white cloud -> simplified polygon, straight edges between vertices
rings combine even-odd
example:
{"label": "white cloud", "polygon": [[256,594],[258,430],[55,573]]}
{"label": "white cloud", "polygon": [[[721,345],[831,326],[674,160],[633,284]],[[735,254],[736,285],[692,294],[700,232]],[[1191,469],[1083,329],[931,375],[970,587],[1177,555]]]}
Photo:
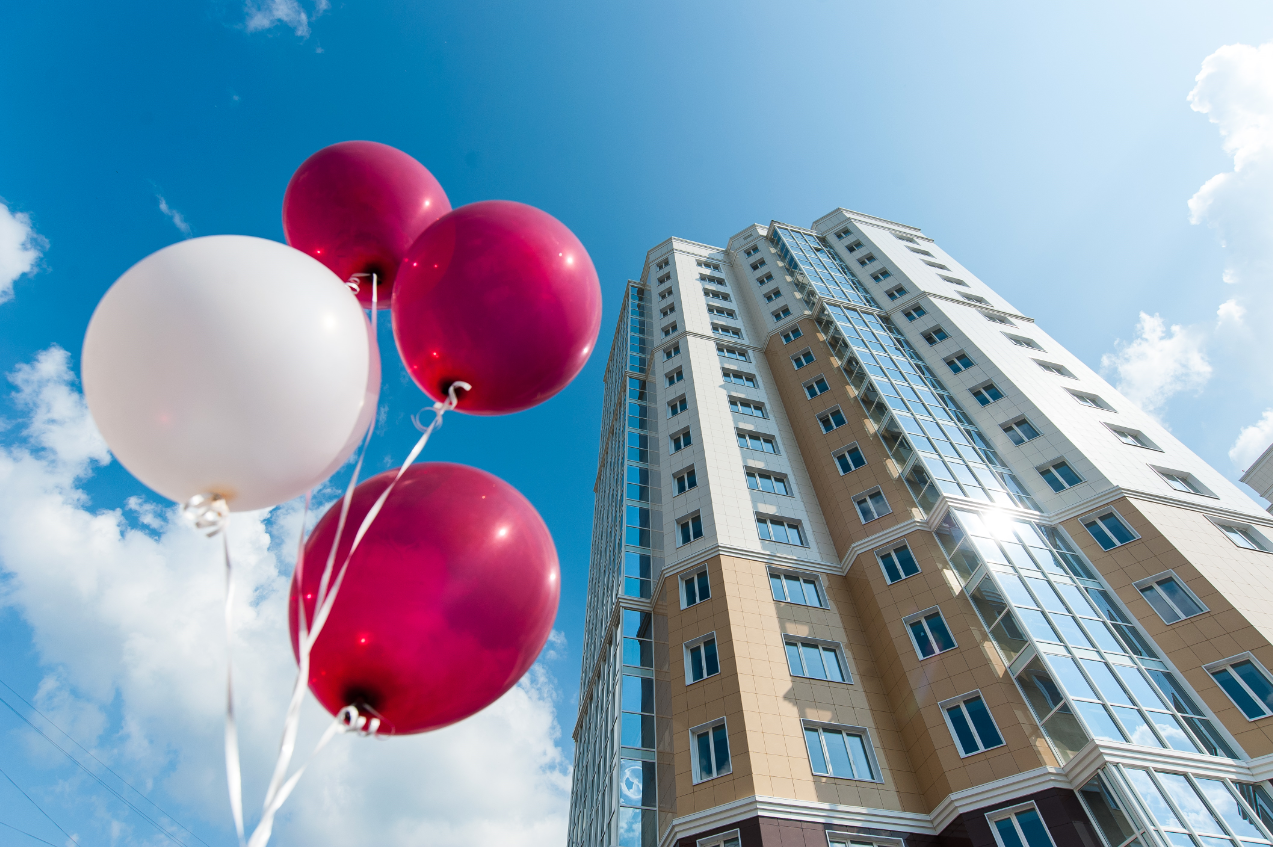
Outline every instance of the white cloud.
{"label": "white cloud", "polygon": [[[45,677],[37,697],[97,755],[138,785],[157,783],[180,805],[172,812],[229,826],[221,745],[225,647],[221,610],[223,590],[218,541],[204,539],[177,520],[174,508],[131,498],[127,506],[140,525],[131,525],[123,510],[93,511],[77,482],[110,459],[75,387],[66,352],[54,346],[11,373],[24,427],[10,427],[0,448],[0,604],[15,609],[28,625]],[[561,844],[565,839],[570,771],[559,740],[555,681],[539,664],[516,688],[478,716],[436,733],[385,740],[340,737],[316,760],[279,818],[275,843],[452,847],[486,844],[533,847]],[[250,823],[259,812],[294,671],[285,618],[289,561],[299,530],[299,508],[294,502],[269,513],[235,514],[229,536],[238,584],[234,649],[237,703],[244,761],[245,809]],[[329,719],[311,699],[303,713],[300,751],[309,750]],[[122,843],[149,840],[155,834],[121,813],[110,825],[123,832]]]}
{"label": "white cloud", "polygon": [[1168,329],[1160,316],[1141,312],[1134,339],[1130,343],[1116,342],[1116,352],[1102,356],[1102,370],[1114,373],[1117,389],[1146,411],[1154,414],[1176,393],[1187,390],[1200,390],[1210,378],[1212,370],[1204,351],[1205,336],[1195,328],[1173,325]]}
{"label": "white cloud", "polygon": [[1257,423],[1243,428],[1228,453],[1229,457],[1236,467],[1244,471],[1273,443],[1273,409],[1267,409]]}
{"label": "white cloud", "polygon": [[13,213],[0,197],[0,304],[13,299],[13,287],[17,279],[32,271],[47,245],[47,241],[35,231],[27,214],[21,212]]}
{"label": "white cloud", "polygon": [[1231,323],[1237,325],[1241,324],[1246,313],[1246,309],[1235,299],[1231,298],[1220,305],[1217,311],[1217,322],[1220,326],[1226,323]]}
{"label": "white cloud", "polygon": [[156,194],[160,211],[171,220],[174,225],[184,236],[188,238],[192,236],[192,229],[189,223],[185,219],[182,213],[170,207],[165,198],[161,194]]}
{"label": "white cloud", "polygon": [[299,0],[247,0],[245,7],[246,20],[245,27],[248,32],[255,32],[270,29],[280,23],[291,28],[298,37],[308,37],[310,33],[310,23],[330,7],[330,0],[314,0],[312,12],[308,12]]}

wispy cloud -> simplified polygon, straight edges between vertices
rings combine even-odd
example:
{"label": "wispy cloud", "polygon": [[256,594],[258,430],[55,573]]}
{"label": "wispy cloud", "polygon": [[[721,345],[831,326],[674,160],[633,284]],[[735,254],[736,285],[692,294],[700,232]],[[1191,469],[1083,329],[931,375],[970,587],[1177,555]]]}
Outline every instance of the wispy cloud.
{"label": "wispy cloud", "polygon": [[308,37],[311,31],[310,24],[331,6],[329,0],[314,0],[312,11],[307,11],[299,0],[247,0],[245,7],[245,27],[248,32],[256,32],[270,29],[280,24],[291,28],[296,35],[303,38]]}
{"label": "wispy cloud", "polygon": [[1132,342],[1116,342],[1116,352],[1102,356],[1101,367],[1113,376],[1118,390],[1151,414],[1157,413],[1173,395],[1186,390],[1201,390],[1213,372],[1205,354],[1205,335],[1202,331],[1177,325],[1167,326],[1160,315],[1141,312]]}
{"label": "wispy cloud", "polygon": [[158,201],[158,206],[161,212],[170,219],[176,228],[187,238],[192,237],[192,228],[181,213],[170,206],[163,195],[156,193],[156,197]]}
{"label": "wispy cloud", "polygon": [[14,282],[25,274],[31,273],[47,246],[47,240],[35,232],[28,214],[11,210],[0,197],[0,304],[13,299]]}
{"label": "wispy cloud", "polygon": [[1256,424],[1242,428],[1228,454],[1235,466],[1245,471],[1263,452],[1273,441],[1273,409],[1267,409]]}

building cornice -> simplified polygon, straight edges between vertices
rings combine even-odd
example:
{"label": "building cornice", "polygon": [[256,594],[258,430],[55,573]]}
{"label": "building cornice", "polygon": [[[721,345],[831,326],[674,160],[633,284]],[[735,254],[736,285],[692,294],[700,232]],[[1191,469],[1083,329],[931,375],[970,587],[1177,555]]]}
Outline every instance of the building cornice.
{"label": "building cornice", "polygon": [[659,839],[659,847],[670,847],[683,837],[722,827],[730,823],[752,817],[766,817],[826,824],[838,827],[868,828],[907,833],[936,834],[928,815],[890,810],[827,804],[783,798],[755,795],[674,819]]}

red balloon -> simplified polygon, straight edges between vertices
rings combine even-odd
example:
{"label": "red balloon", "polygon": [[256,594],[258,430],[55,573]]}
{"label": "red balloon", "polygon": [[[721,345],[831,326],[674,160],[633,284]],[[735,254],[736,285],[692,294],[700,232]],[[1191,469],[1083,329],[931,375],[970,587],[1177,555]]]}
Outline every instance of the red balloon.
{"label": "red balloon", "polygon": [[474,414],[500,414],[523,410],[554,396],[578,374],[595,346],[601,320],[601,293],[597,273],[583,245],[564,224],[534,207],[507,201],[483,201],[454,210],[429,227],[411,247],[399,271],[392,306],[393,328],[398,349],[413,379],[433,400],[445,400],[448,387],[455,381],[465,381],[473,387],[461,393],[457,409]]}
{"label": "red balloon", "polygon": [[[428,226],[452,208],[440,184],[424,166],[407,154],[387,145],[368,141],[351,141],[330,145],[307,158],[290,179],[283,202],[283,225],[287,243],[322,262],[344,281],[359,273],[376,273],[378,306],[388,309],[394,277],[407,249]],[[368,307],[372,304],[370,278],[359,278],[358,300]]]}
{"label": "red balloon", "polygon": [[[351,560],[329,616],[311,652],[309,689],[333,716],[351,703],[381,718],[381,734],[408,734],[436,729],[464,719],[492,703],[516,683],[533,664],[549,636],[558,605],[560,574],[556,551],[548,529],[529,501],[510,485],[483,470],[451,463],[424,463],[411,466],[393,490]],[[297,591],[304,590],[306,619],[313,621],[316,595],[339,517],[339,501],[322,517],[305,546],[302,586],[293,578],[288,612],[293,650],[298,654]],[[358,485],[335,559],[339,568],[366,513],[397,472],[389,470]]]}

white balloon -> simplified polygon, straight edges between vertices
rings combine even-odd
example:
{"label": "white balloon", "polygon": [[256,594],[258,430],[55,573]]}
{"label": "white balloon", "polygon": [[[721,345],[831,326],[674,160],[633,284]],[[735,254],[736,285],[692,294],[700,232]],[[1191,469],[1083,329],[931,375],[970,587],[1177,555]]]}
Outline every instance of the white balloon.
{"label": "white balloon", "polygon": [[325,479],[351,455],[376,411],[381,366],[366,317],[343,282],[316,259],[283,244],[251,236],[198,237],[164,248],[137,263],[115,282],[97,306],[86,333],[82,358],[83,389],[92,417],[120,463],[153,490],[181,504],[196,494],[215,493],[225,497],[232,512],[266,508],[296,497]]}

